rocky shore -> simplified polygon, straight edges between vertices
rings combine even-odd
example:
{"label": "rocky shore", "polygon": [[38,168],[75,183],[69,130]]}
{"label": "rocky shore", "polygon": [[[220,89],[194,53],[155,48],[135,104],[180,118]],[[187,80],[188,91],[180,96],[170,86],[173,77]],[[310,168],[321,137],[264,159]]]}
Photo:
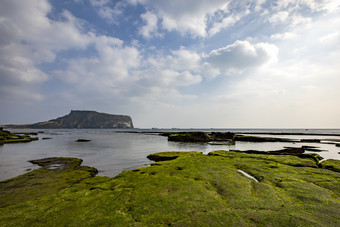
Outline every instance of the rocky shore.
{"label": "rocky shore", "polygon": [[[6,143],[13,143],[30,142],[36,140],[38,140],[38,137],[31,137],[32,134],[26,133],[12,133],[9,131],[5,130],[4,131],[2,127],[0,127],[0,145],[2,145]],[[36,135],[38,134],[33,134]]]}
{"label": "rocky shore", "polygon": [[267,154],[232,151],[214,151],[205,156],[199,152],[166,152],[153,154],[148,157],[156,161],[150,166],[124,172],[113,178],[96,176],[95,168],[81,166],[81,160],[69,158],[55,158],[32,161],[43,167],[15,178],[0,182],[0,226],[103,226],[261,226],[340,226],[339,212],[340,208],[340,160],[327,160],[320,163],[317,155],[303,154],[298,155],[276,154]]}

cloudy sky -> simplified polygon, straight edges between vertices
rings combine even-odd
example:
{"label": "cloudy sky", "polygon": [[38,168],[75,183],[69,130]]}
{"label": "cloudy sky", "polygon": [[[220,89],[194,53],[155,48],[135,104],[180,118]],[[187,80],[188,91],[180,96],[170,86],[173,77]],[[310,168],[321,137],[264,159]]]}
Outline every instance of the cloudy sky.
{"label": "cloudy sky", "polygon": [[68,114],[70,110],[95,110],[101,112],[130,115],[133,119],[135,127],[254,128],[340,128],[340,0],[157,0],[0,0],[0,124],[15,123],[32,123],[51,119]]}

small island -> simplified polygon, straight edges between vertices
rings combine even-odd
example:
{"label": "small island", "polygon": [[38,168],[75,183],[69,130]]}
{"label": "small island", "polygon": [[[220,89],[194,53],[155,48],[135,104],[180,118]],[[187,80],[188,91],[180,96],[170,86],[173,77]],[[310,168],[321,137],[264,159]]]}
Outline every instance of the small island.
{"label": "small island", "polygon": [[100,129],[101,128],[110,129],[119,128],[117,129],[133,128],[133,123],[131,117],[126,115],[116,115],[104,113],[100,113],[95,111],[79,110],[72,110],[68,115],[47,121],[32,124],[14,125],[5,125],[5,127],[12,128],[21,128],[44,129],[50,129],[67,128],[71,129],[75,128],[79,129],[84,128],[96,128]]}

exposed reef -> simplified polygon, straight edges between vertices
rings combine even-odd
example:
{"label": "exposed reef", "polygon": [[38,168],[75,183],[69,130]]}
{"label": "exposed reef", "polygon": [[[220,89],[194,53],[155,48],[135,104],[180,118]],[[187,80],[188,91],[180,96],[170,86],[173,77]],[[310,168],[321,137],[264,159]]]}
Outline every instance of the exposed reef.
{"label": "exposed reef", "polygon": [[[288,139],[284,138],[262,137],[254,136],[241,135],[229,132],[212,132],[210,133],[198,131],[196,132],[168,132],[162,133],[159,135],[166,136],[167,136],[169,141],[188,142],[217,142],[211,144],[218,145],[218,144],[225,145],[226,142],[227,143],[232,144],[236,141],[253,142],[295,142],[295,140]],[[225,141],[225,143],[224,143],[221,141]]]}
{"label": "exposed reef", "polygon": [[47,129],[54,128],[89,128],[133,128],[132,120],[130,116],[122,115],[116,115],[101,113],[94,111],[90,111],[72,110],[68,115],[47,121],[32,124],[18,125],[6,125],[6,127],[13,128],[40,128],[44,129],[49,128]]}
{"label": "exposed reef", "polygon": [[78,159],[59,162],[63,159],[47,159],[36,161],[43,167],[21,176],[0,183],[1,206],[0,211],[0,226],[156,226],[328,226],[340,226],[339,212],[340,208],[340,160],[328,160],[320,163],[311,154],[301,157],[294,155],[280,155],[256,154],[232,151],[216,151],[206,155],[196,152],[170,152],[153,154],[148,158],[158,161],[149,166],[124,172],[113,178],[95,176],[95,171],[88,167],[81,167]]}
{"label": "exposed reef", "polygon": [[238,141],[253,142],[294,142],[295,140],[288,139],[284,138],[264,137],[253,136],[241,135],[236,135],[234,139],[234,141]]}
{"label": "exposed reef", "polygon": [[197,131],[198,132],[182,132],[174,133],[170,132],[162,133],[159,135],[166,136],[167,136],[169,141],[188,142],[201,142],[222,141],[230,141],[234,139],[235,135],[234,133],[226,132],[215,132],[209,133]]}
{"label": "exposed reef", "polygon": [[4,128],[0,128],[0,145],[2,145],[6,143],[13,143],[30,142],[36,140],[38,140],[38,137],[32,137],[28,135],[21,135],[21,133],[11,133],[10,131],[4,130],[2,129]]}

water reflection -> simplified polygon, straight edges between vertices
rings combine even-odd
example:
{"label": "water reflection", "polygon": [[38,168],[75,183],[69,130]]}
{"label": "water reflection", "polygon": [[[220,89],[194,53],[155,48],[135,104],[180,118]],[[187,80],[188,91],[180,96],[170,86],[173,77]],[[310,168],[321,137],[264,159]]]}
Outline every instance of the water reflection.
{"label": "water reflection", "polygon": [[[277,143],[279,142],[254,143],[237,141],[234,145],[212,145],[204,143],[186,143],[167,141],[167,138],[153,134],[129,133],[117,133],[112,130],[52,130],[44,132],[46,134],[39,134],[40,140],[29,143],[13,144],[6,144],[0,147],[0,180],[2,180],[28,172],[26,170],[38,167],[26,161],[30,160],[51,157],[77,157],[84,160],[83,164],[95,167],[99,170],[99,175],[112,177],[125,170],[149,165],[150,161],[146,158],[148,154],[165,151],[198,151],[206,154],[212,151],[219,150],[258,150],[265,151],[282,149],[284,147],[316,146],[325,151],[318,153],[325,158],[340,159],[340,149],[333,144],[319,143]],[[340,137],[328,136],[280,136],[276,137],[298,139],[313,138],[322,138],[322,142],[339,141]],[[83,143],[74,142],[78,139],[88,139],[92,141]],[[41,140],[42,137],[53,137],[49,140]]]}

